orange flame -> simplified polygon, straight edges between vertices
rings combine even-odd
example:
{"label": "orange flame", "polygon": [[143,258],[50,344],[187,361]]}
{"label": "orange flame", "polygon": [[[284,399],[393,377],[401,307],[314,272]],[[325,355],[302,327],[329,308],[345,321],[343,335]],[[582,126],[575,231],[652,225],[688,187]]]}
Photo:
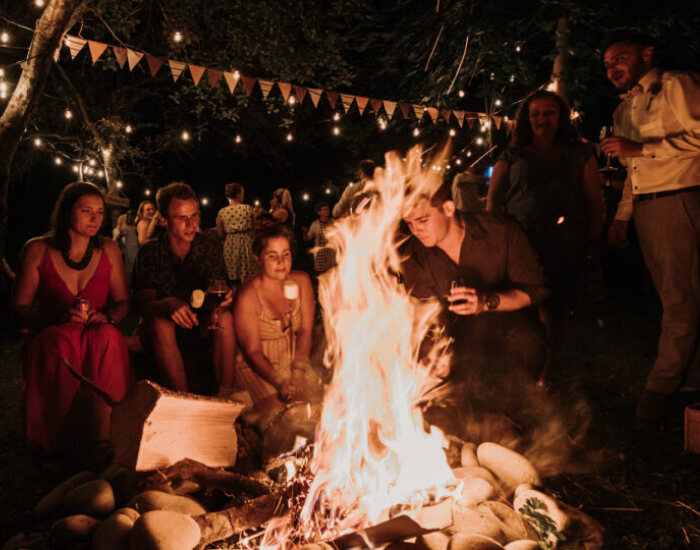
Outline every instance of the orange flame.
{"label": "orange flame", "polygon": [[[442,497],[455,482],[442,448],[448,446],[442,433],[433,427],[426,433],[418,404],[437,380],[430,365],[419,361],[418,349],[440,310],[437,299],[420,305],[411,299],[394,274],[399,273],[401,260],[396,237],[402,216],[419,197],[429,195],[441,184],[440,172],[422,168],[420,148],[413,148],[404,160],[392,152],[386,156],[386,168],[376,170],[374,180],[363,189],[370,199],[360,207],[361,213],[338,221],[329,235],[329,244],[337,250],[338,266],[321,278],[319,292],[328,343],[324,363],[335,372],[326,396],[312,464],[314,478],[301,518],[310,521],[316,511],[323,509],[329,535],[379,520],[395,504],[421,505],[429,496]],[[441,338],[430,357],[444,357],[445,340]],[[444,156],[427,164],[440,164]]]}

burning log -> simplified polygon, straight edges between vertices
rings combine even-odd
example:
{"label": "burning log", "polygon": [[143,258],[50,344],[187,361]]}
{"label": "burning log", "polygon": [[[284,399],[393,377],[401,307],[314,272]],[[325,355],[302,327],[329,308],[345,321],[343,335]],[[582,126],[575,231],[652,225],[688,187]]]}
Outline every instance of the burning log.
{"label": "burning log", "polygon": [[186,482],[193,482],[197,486],[208,491],[215,490],[223,490],[229,492],[244,492],[253,496],[259,496],[267,494],[271,491],[265,484],[245,476],[219,468],[213,468],[192,459],[184,459],[171,466],[159,470],[146,480],[146,486],[152,489],[159,489],[165,485],[169,485],[176,489]]}
{"label": "burning log", "polygon": [[113,446],[116,462],[140,472],[169,466],[185,458],[189,458],[212,467],[229,467],[235,464],[238,450],[236,430],[234,424],[244,407],[243,403],[221,398],[203,396],[167,390],[149,381],[140,381],[112,411],[110,440]]}
{"label": "burning log", "polygon": [[230,508],[193,517],[200,529],[200,539],[199,543],[201,546],[226,539],[241,533],[246,530],[259,527],[274,517],[286,513],[286,491],[282,490],[256,498],[239,507]]}

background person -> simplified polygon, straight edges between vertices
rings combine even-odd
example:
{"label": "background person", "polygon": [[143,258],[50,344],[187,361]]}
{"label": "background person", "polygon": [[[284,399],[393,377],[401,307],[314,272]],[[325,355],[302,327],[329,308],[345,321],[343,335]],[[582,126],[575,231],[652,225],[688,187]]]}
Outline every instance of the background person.
{"label": "background person", "polygon": [[230,282],[236,281],[241,284],[255,274],[255,264],[252,252],[253,211],[249,205],[243,204],[244,196],[244,187],[237,183],[228,183],[225,188],[225,193],[230,205],[220,210],[217,216],[216,225],[218,237],[223,241],[223,253],[228,278]]}
{"label": "background person", "polygon": [[[66,452],[66,438],[86,441],[91,449],[86,454],[99,450],[99,443],[108,441],[110,407],[88,390],[80,388],[80,384],[63,363],[64,357],[72,367],[117,401],[123,398],[132,381],[126,341],[113,324],[122,320],[128,312],[128,292],[120,252],[116,243],[99,235],[105,212],[103,195],[97,187],[88,183],[72,183],[63,189],[53,212],[50,233],[27,242],[22,252],[12,297],[12,306],[19,324],[29,333],[21,354],[25,371],[25,392],[22,406],[27,440],[50,453]],[[70,411],[87,433],[69,434],[65,432]],[[75,303],[78,298],[87,300],[88,308],[82,311]]]}
{"label": "background person", "polygon": [[544,90],[537,90],[525,99],[517,116],[512,145],[505,150],[494,166],[487,197],[487,211],[504,212],[518,221],[534,248],[544,269],[544,275],[551,293],[549,297],[540,307],[540,317],[547,331],[550,343],[547,363],[542,374],[543,382],[551,364],[563,346],[569,312],[580,298],[582,278],[587,257],[599,259],[599,243],[603,220],[602,181],[593,149],[579,140],[570,120],[568,107],[558,94]]}
{"label": "background person", "polygon": [[671,396],[675,394],[681,406],[700,399],[700,351],[698,338],[700,323],[700,143],[700,78],[697,74],[662,71],[653,65],[654,49],[649,37],[633,32],[620,32],[610,40],[604,50],[603,61],[608,79],[622,94],[622,101],[613,114],[615,136],[604,139],[601,145],[603,152],[618,158],[628,169],[622,198],[608,233],[608,241],[612,247],[626,246],[629,220],[633,217],[642,254],[660,298],[663,310],[657,358],[647,378],[645,388],[638,401],[636,417],[640,425],[657,428],[664,419]]}
{"label": "background person", "polygon": [[136,226],[136,212],[131,209],[119,217],[118,221],[113,233],[115,239],[119,245],[122,252],[127,283],[130,284],[133,271],[133,267],[139,247]]}
{"label": "background person", "polygon": [[136,221],[136,225],[139,247],[153,238],[157,238],[156,232],[161,223],[161,216],[156,210],[155,204],[152,201],[148,200],[140,203],[137,210]]}
{"label": "background person", "polygon": [[355,197],[363,191],[367,182],[373,180],[376,164],[371,159],[365,159],[359,163],[358,170],[358,182],[348,184],[344,190],[340,198],[332,210],[332,214],[334,218],[338,219],[351,213],[352,209],[356,205]]}
{"label": "background person", "polygon": [[270,203],[270,212],[276,222],[282,224],[288,224],[291,228],[295,226],[296,220],[291,195],[288,189],[284,188],[278,188],[273,194]]}
{"label": "background person", "polygon": [[312,250],[314,263],[314,270],[317,275],[322,273],[335,266],[335,251],[327,246],[327,240],[325,234],[327,229],[332,222],[330,216],[330,206],[325,202],[319,202],[316,206],[316,211],[318,218],[312,222],[309,228],[304,228],[304,239],[308,241],[313,241],[314,250]]}

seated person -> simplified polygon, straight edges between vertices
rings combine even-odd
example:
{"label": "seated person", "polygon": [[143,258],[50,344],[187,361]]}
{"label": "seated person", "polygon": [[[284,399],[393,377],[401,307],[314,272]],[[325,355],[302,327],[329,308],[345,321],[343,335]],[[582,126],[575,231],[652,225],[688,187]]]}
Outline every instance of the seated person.
{"label": "seated person", "polygon": [[[139,250],[134,268],[133,285],[135,303],[143,318],[143,334],[145,346],[152,350],[157,371],[164,385],[173,390],[186,391],[190,389],[182,353],[187,347],[201,344],[200,329],[208,327],[189,304],[193,290],[207,291],[212,280],[226,280],[221,248],[218,239],[207,236],[199,231],[200,213],[197,197],[191,187],[185,183],[174,182],[158,190],[156,197],[157,207],[164,217],[166,230],[157,240],[145,243]],[[218,310],[218,328],[212,331],[214,373],[215,381],[220,390],[231,386],[236,348],[230,309],[231,297],[230,291]]]}
{"label": "seated person", "polygon": [[452,378],[470,382],[470,397],[488,401],[497,396],[505,408],[510,406],[502,396],[522,392],[523,385],[535,381],[545,356],[546,342],[534,308],[528,307],[540,303],[549,295],[543,281],[542,270],[530,245],[516,223],[492,214],[458,212],[451,198],[449,185],[445,182],[432,196],[420,198],[403,217],[412,235],[404,246],[407,258],[402,267],[402,277],[409,291],[418,298],[437,297],[444,305],[443,322],[454,341],[454,357]]}
{"label": "seated person", "polygon": [[307,399],[314,389],[306,380],[313,379],[313,372],[309,363],[315,307],[315,302],[310,278],[306,273],[292,270],[294,236],[290,228],[281,224],[266,229],[256,236],[253,243],[253,253],[259,268],[259,274],[244,284],[238,292],[234,308],[234,320],[235,330],[242,354],[235,369],[234,380],[235,389],[248,391],[258,411],[269,414],[282,408],[284,402]]}
{"label": "seated person", "polygon": [[[12,307],[19,323],[28,335],[22,350],[22,357],[26,384],[22,407],[27,440],[53,455],[64,455],[67,440],[76,437],[97,450],[100,442],[108,440],[110,407],[90,390],[83,387],[64,364],[64,359],[76,371],[117,402],[123,398],[132,381],[126,340],[113,324],[122,320],[128,312],[128,292],[120,251],[116,243],[99,235],[105,212],[103,194],[93,184],[78,182],[66,186],[60,194],[53,213],[50,233],[27,242],[22,252],[12,297]],[[69,411],[91,433],[78,435],[67,433]]]}

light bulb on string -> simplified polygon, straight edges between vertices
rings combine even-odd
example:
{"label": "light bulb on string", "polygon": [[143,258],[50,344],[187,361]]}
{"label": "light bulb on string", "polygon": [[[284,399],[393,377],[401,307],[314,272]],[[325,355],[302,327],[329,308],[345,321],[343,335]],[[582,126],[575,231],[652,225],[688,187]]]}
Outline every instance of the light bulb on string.
{"label": "light bulb on string", "polygon": [[418,128],[414,128],[413,132],[412,132],[414,137],[418,137],[420,134],[420,129]]}
{"label": "light bulb on string", "polygon": [[470,150],[469,149],[466,153],[466,155],[468,158],[472,156],[472,151]]}
{"label": "light bulb on string", "polygon": [[234,141],[236,144],[240,144],[242,142],[242,138],[240,134],[238,134],[234,137]]}
{"label": "light bulb on string", "polygon": [[261,204],[259,200],[256,199],[254,202],[254,206],[259,207],[260,207]]}
{"label": "light bulb on string", "polygon": [[88,160],[88,162],[89,166],[93,166],[92,167],[96,166],[96,162],[94,158],[93,160],[92,158]]}
{"label": "light bulb on string", "polygon": [[465,97],[465,93],[464,90],[459,90],[458,93],[459,98],[463,98]]}
{"label": "light bulb on string", "polygon": [[336,112],[333,116],[333,121],[340,121],[341,117],[340,113]]}
{"label": "light bulb on string", "polygon": [[286,134],[285,138],[287,142],[292,142],[294,138],[293,134],[291,132]]}
{"label": "light bulb on string", "polygon": [[455,129],[453,128],[452,127],[449,131],[449,136],[454,137],[456,134],[457,133]]}
{"label": "light bulb on string", "polygon": [[459,158],[458,157],[455,161],[455,163],[458,167],[459,166],[462,164],[462,160]]}
{"label": "light bulb on string", "polygon": [[181,32],[177,31],[175,33],[174,31],[173,38],[174,42],[178,43],[182,41],[183,36],[182,36]]}
{"label": "light bulb on string", "polygon": [[341,131],[339,127],[338,126],[334,126],[332,129],[333,134],[336,136],[340,135]]}
{"label": "light bulb on string", "polygon": [[477,137],[475,141],[476,145],[483,145],[484,141],[485,140],[481,137]]}
{"label": "light bulb on string", "polygon": [[117,180],[115,185],[116,185],[117,188],[122,188],[123,186],[123,182],[121,180]]}
{"label": "light bulb on string", "polygon": [[131,134],[133,131],[133,127],[130,125],[132,124],[126,124],[125,129],[125,131],[127,134]]}
{"label": "light bulb on string", "polygon": [[1,33],[0,34],[0,42],[4,43],[8,43],[10,39],[10,36],[8,32],[4,31]]}
{"label": "light bulb on string", "polygon": [[517,44],[519,45],[516,45],[515,50],[516,52],[520,53],[522,49],[521,45]]}
{"label": "light bulb on string", "polygon": [[310,198],[310,195],[307,193],[303,193],[302,198],[303,201],[308,202]]}
{"label": "light bulb on string", "polygon": [[494,103],[494,104],[496,107],[500,107],[502,105],[502,101],[500,99],[496,99]]}
{"label": "light bulb on string", "polygon": [[513,74],[511,74],[509,78],[509,81],[512,83],[516,82],[515,81],[515,75]]}
{"label": "light bulb on string", "polygon": [[445,169],[449,171],[450,169],[451,171],[451,165],[449,164],[447,164],[445,168]]}
{"label": "light bulb on string", "polygon": [[34,2],[36,7],[40,7],[40,8],[44,6],[44,0],[35,0],[35,2]]}
{"label": "light bulb on string", "polygon": [[379,118],[378,121],[378,125],[380,130],[382,131],[386,129],[387,127],[387,123],[385,119],[383,118]]}
{"label": "light bulb on string", "polygon": [[5,72],[3,68],[0,68],[0,78],[3,78],[5,76]]}
{"label": "light bulb on string", "polygon": [[150,189],[146,189],[144,192],[144,193],[146,196],[150,196],[151,195],[151,191]]}
{"label": "light bulb on string", "polygon": [[40,147],[42,144],[42,140],[38,137],[34,139],[33,142],[36,147]]}
{"label": "light bulb on string", "polygon": [[105,174],[103,170],[99,170],[97,173],[97,176],[101,178],[104,178]]}
{"label": "light bulb on string", "polygon": [[294,106],[295,105],[297,101],[295,96],[294,95],[290,95],[287,101],[289,101],[288,102],[290,106]]}
{"label": "light bulb on string", "polygon": [[331,190],[330,188],[326,188],[325,190],[325,194],[329,195],[331,194]]}
{"label": "light bulb on string", "polygon": [[63,162],[61,158],[60,157],[56,157],[54,158],[54,162],[58,167],[58,165],[62,165]]}
{"label": "light bulb on string", "polygon": [[209,201],[207,197],[202,197],[201,202],[203,206],[204,206],[208,205]]}
{"label": "light bulb on string", "polygon": [[73,172],[78,173],[80,170],[78,165],[73,165],[72,168]]}
{"label": "light bulb on string", "polygon": [[189,141],[190,137],[189,131],[183,130],[180,136],[181,140],[187,142],[185,141]]}
{"label": "light bulb on string", "polygon": [[241,79],[240,78],[240,73],[237,69],[233,74],[235,80]]}
{"label": "light bulb on string", "polygon": [[64,112],[64,117],[68,120],[72,119],[73,115],[72,111],[70,109],[66,109]]}

